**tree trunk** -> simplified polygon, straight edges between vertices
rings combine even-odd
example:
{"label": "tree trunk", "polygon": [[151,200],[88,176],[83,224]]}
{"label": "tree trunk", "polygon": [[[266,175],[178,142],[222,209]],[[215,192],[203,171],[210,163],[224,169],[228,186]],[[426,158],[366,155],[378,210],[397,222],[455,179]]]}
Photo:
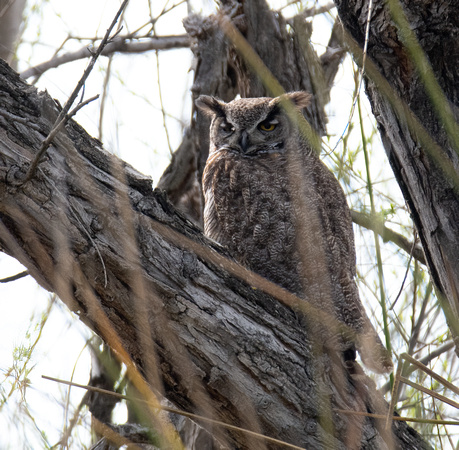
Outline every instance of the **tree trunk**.
{"label": "tree trunk", "polygon": [[[299,302],[294,296],[252,274],[225,257],[221,248],[206,239],[196,227],[175,210],[160,191],[152,191],[150,180],[105,151],[72,120],[55,139],[31,180],[21,186],[20,180],[60,111],[54,100],[25,83],[3,62],[0,67],[0,244],[3,251],[17,258],[43,287],[53,291],[89,326],[106,340],[126,364],[135,364],[153,392],[160,392],[180,408],[248,429],[307,448],[385,448],[418,449],[427,448],[418,435],[403,422],[394,422],[390,433],[383,430],[385,421],[349,414],[353,411],[387,413],[387,406],[358,366],[348,370],[332,353],[316,355]],[[233,448],[281,448],[255,437],[214,425],[211,432],[219,444]]]}
{"label": "tree trunk", "polygon": [[[233,23],[260,57],[263,62],[286,92],[298,90],[305,90],[313,94],[312,101],[306,112],[307,119],[316,132],[325,134],[325,115],[324,108],[329,100],[329,91],[344,53],[338,46],[335,31],[330,39],[329,52],[325,53],[323,59],[319,60],[309,41],[312,30],[310,24],[305,21],[303,16],[299,16],[290,21],[293,33],[287,32],[286,21],[281,14],[271,11],[264,0],[253,0],[231,3],[230,17],[234,17]],[[202,94],[215,96],[226,101],[234,99],[238,93],[242,97],[270,96],[270,89],[261,82],[259,76],[249,69],[247,62],[228,41],[222,26],[222,19],[226,18],[225,11],[227,7],[223,6],[217,15],[204,18],[194,15],[187,18],[183,24],[191,37],[195,39],[194,54],[195,79],[192,89],[193,101]],[[202,203],[201,180],[208,153],[209,119],[197,109],[191,124],[180,147],[174,154],[170,165],[158,183],[158,187],[165,190],[170,200],[197,224],[202,224]]]}
{"label": "tree trunk", "polygon": [[[459,128],[457,124],[459,117],[459,24],[459,2],[452,0],[443,0],[435,2],[424,0],[408,1],[374,0],[371,16],[366,72],[368,77],[366,89],[389,160],[409,208],[424,248],[429,269],[459,354]],[[354,42],[347,40],[357,60],[361,62],[369,3],[352,0],[335,0],[341,21]],[[405,13],[407,27],[403,27],[404,17]],[[436,89],[436,80],[440,89]],[[423,62],[423,51],[426,58]]]}
{"label": "tree trunk", "polygon": [[0,58],[8,62],[13,67],[17,66],[15,57],[17,41],[20,31],[26,0],[0,0]]}

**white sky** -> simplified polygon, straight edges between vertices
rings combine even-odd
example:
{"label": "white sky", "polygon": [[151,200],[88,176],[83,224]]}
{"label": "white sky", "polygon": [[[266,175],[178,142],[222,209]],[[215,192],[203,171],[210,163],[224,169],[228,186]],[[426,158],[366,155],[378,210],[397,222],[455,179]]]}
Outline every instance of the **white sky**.
{"label": "white sky", "polygon": [[[106,109],[103,140],[105,148],[117,154],[144,173],[153,176],[155,185],[169,161],[169,153],[160,110],[155,52],[142,55],[117,55],[112,62],[113,74],[109,84],[110,96]],[[89,378],[90,357],[86,350],[79,356],[89,334],[81,323],[73,319],[65,307],[54,307],[32,359],[34,367],[30,374],[31,386],[27,390],[27,401],[40,429],[45,431],[52,446],[59,439],[63,426],[61,405],[66,392],[65,388],[41,379],[42,374],[69,380],[74,370],[74,382],[85,384]],[[24,38],[26,42],[41,42],[33,46],[26,43],[19,48],[19,71],[49,59],[69,35],[90,38],[104,34],[121,2],[115,0],[66,2],[50,0],[39,7],[39,13],[28,13],[29,21]],[[0,285],[0,300],[4,317],[0,331],[0,368],[3,372],[13,364],[13,348],[27,344],[25,337],[33,315],[39,317],[48,305],[50,294],[38,287],[34,280],[29,277],[12,283]],[[176,149],[181,141],[183,129],[190,120],[191,100],[189,89],[194,74],[190,71],[192,56],[189,49],[160,52],[160,79],[165,109],[170,116],[166,119],[172,150]],[[353,88],[351,60],[347,60],[337,77],[328,111],[330,122],[328,128],[333,146],[344,129],[351,109]],[[63,105],[87,66],[87,61],[78,61],[47,72],[41,77],[37,85],[40,89],[45,89]],[[16,410],[16,405],[12,400],[0,413],[0,449],[13,448],[44,448],[29,423],[26,430],[15,429],[10,422]],[[188,14],[185,2],[155,24],[158,35],[185,34],[180,20]],[[147,0],[131,1],[126,14],[128,25],[121,33],[131,31],[146,23],[149,14]],[[92,135],[98,137],[97,127],[100,102],[95,102],[79,112],[75,119]],[[86,84],[85,99],[101,93],[108,59],[101,58]],[[400,287],[404,272],[402,260],[396,258],[392,260],[386,255],[387,262],[394,268],[394,274],[387,273],[386,283],[389,297],[394,298]],[[372,176],[377,179],[391,178],[391,172],[380,144],[373,153]],[[358,229],[356,237],[359,262],[363,274],[373,258],[373,243],[368,245]],[[315,19],[313,40],[318,46],[326,44],[332,21],[324,16]],[[24,270],[17,262],[0,253],[0,279]],[[378,186],[403,203],[396,183],[392,180]],[[194,0],[192,4],[195,10],[207,13],[213,8],[213,3]],[[76,40],[65,43],[65,52],[80,49],[82,44]],[[85,392],[73,388],[72,401],[75,406]],[[350,145],[358,145],[361,133],[353,133]],[[163,2],[151,1],[157,15],[163,6]],[[365,98],[364,105],[366,116],[371,114]],[[366,127],[370,133],[371,125],[369,120]],[[406,214],[401,220],[408,224]],[[37,332],[32,330],[32,342]]]}

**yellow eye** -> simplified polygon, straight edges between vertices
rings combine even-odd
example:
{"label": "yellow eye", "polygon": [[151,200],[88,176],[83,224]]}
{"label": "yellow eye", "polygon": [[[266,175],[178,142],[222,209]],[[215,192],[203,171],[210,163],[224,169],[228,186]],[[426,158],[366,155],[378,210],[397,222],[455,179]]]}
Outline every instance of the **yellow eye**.
{"label": "yellow eye", "polygon": [[266,131],[268,132],[272,131],[276,128],[277,124],[278,123],[268,122],[264,122],[260,124],[259,127],[262,131]]}

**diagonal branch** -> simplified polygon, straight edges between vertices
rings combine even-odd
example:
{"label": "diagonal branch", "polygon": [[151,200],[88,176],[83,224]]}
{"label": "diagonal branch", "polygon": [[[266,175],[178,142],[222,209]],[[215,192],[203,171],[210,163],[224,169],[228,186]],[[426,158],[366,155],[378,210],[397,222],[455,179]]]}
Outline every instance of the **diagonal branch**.
{"label": "diagonal branch", "polygon": [[80,106],[83,106],[91,101],[95,100],[98,96],[92,98],[74,108],[73,113],[68,114],[73,104],[84,85],[101,53],[109,41],[111,33],[113,29],[130,0],[124,0],[107,31],[96,51],[92,56],[88,65],[83,74],[66,103],[58,115],[50,132],[45,140],[41,143],[39,151],[31,162],[23,178],[22,176],[19,184],[23,184],[27,182],[33,177],[41,159],[53,141],[54,137],[67,122],[73,114],[74,114],[79,110]]}
{"label": "diagonal branch", "polygon": [[377,217],[373,217],[367,214],[352,210],[351,211],[351,216],[354,223],[367,229],[377,232],[382,238],[384,242],[392,242],[409,254],[413,253],[413,257],[423,264],[426,264],[424,253],[421,245],[417,244],[413,245],[406,237],[386,227],[383,222]]}
{"label": "diagonal branch", "polygon": [[[10,112],[0,122],[0,244],[5,251],[19,260],[42,285],[55,292],[89,326],[106,340],[127,365],[132,377],[138,369],[148,389],[142,391],[147,400],[164,395],[179,408],[307,448],[345,445],[350,436],[365,445],[403,442],[409,434],[407,449],[426,448],[419,437],[404,424],[395,424],[388,435],[371,419],[343,414],[333,422],[324,414],[332,408],[387,414],[387,406],[357,365],[353,374],[330,349],[319,355],[314,354],[314,336],[309,335],[303,314],[226,271],[221,265],[183,247],[174,236],[178,233],[213,254],[222,256],[222,249],[204,237],[201,232],[174,209],[161,192],[151,190],[151,181],[102,149],[72,119],[58,135],[33,179],[26,186],[14,187],[8,182],[14,169],[32,160],[45,131],[50,129],[58,112],[57,106],[46,93],[39,93],[19,79],[6,65],[0,63],[0,109]],[[260,441],[234,430],[228,432],[216,425],[211,431],[214,438],[228,447],[261,449]],[[25,113],[33,127],[16,127],[15,117],[23,118]],[[159,431],[168,429],[152,413],[152,421]],[[167,240],[160,231],[165,228],[172,232]]]}

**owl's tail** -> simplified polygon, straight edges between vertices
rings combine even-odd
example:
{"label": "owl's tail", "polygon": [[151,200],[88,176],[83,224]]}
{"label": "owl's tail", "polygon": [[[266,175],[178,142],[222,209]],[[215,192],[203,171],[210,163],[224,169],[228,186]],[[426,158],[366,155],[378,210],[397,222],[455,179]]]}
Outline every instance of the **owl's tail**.
{"label": "owl's tail", "polygon": [[393,369],[393,365],[389,351],[384,346],[369,319],[366,316],[363,331],[359,336],[356,345],[358,351],[365,366],[376,373],[390,373]]}

